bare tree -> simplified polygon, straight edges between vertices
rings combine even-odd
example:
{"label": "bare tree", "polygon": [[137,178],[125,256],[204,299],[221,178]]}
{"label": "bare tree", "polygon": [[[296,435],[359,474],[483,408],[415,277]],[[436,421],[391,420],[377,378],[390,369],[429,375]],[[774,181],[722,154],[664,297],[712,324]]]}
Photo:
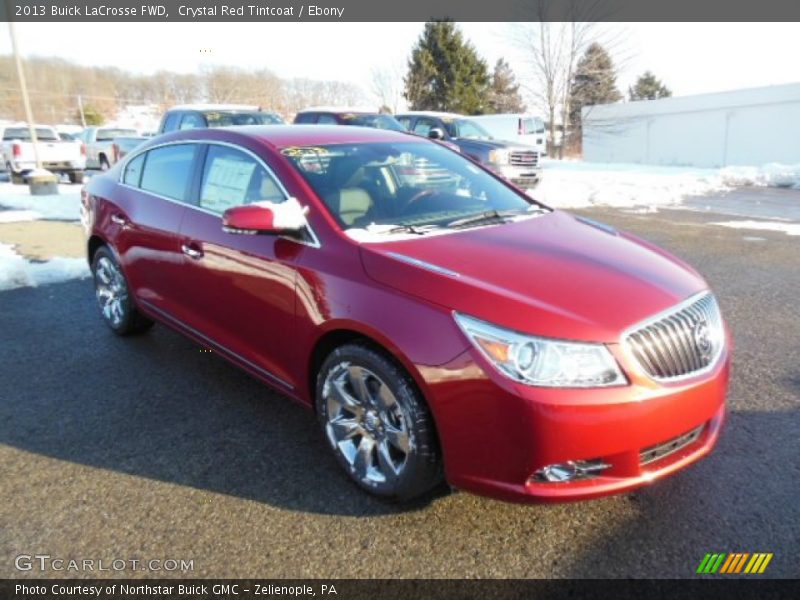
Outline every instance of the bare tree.
{"label": "bare tree", "polygon": [[[591,43],[609,35],[599,32],[596,21],[601,18],[604,5],[603,0],[569,0],[567,7],[562,3],[557,6],[561,19],[567,10],[568,21],[549,21],[554,17],[556,6],[549,0],[536,0],[536,10],[539,18],[538,22],[517,24],[512,30],[512,41],[523,54],[530,82],[525,86],[525,90],[546,115],[549,124],[550,144],[556,144],[558,119],[565,138],[570,126],[570,92],[577,62]],[[621,37],[612,36],[603,42],[605,47],[612,50],[620,45]],[[563,158],[565,144],[561,143],[558,150],[559,158]]]}
{"label": "bare tree", "polygon": [[389,66],[376,66],[371,69],[371,85],[370,92],[377,99],[381,106],[387,108],[395,115],[398,111],[403,97],[404,89],[403,77],[401,69],[398,65],[391,65]]}

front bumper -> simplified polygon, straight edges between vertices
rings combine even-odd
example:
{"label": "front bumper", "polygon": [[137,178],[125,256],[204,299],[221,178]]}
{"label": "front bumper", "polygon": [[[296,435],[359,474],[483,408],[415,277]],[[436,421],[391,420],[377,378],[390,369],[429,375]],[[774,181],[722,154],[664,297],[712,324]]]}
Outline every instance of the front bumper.
{"label": "front bumper", "polygon": [[541,168],[537,166],[526,166],[506,165],[488,164],[487,167],[501,177],[509,181],[516,186],[523,189],[533,187],[537,184],[541,178]]}
{"label": "front bumper", "polygon": [[[630,379],[630,385],[608,388],[584,389],[537,388],[516,383],[497,374],[475,350],[469,350],[451,363],[428,372],[422,368],[442,445],[447,479],[454,487],[510,501],[529,502],[553,502],[587,499],[632,490],[682,469],[709,453],[718,439],[724,418],[724,404],[731,361],[728,348],[711,372],[673,384],[662,384],[652,381],[617,347],[609,346]],[[542,482],[533,475],[545,466],[575,461],[599,461],[610,466],[587,478],[564,482]],[[642,451],[675,439],[702,426],[701,433],[684,446],[648,462]]]}
{"label": "front bumper", "polygon": [[[55,173],[68,173],[85,170],[86,165],[85,161],[43,161],[41,166],[45,169]],[[36,168],[36,161],[24,161],[22,162],[13,162],[11,166],[15,173],[24,174]]]}

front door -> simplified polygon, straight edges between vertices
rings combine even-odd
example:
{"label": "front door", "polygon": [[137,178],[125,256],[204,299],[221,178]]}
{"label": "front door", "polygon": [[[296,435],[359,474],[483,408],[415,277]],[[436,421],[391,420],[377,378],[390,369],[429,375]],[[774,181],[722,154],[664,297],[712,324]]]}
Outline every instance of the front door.
{"label": "front door", "polygon": [[188,208],[180,231],[181,243],[184,249],[184,266],[180,283],[186,324],[206,338],[211,348],[231,355],[261,375],[287,388],[294,386],[291,366],[294,362],[295,266],[300,254],[309,247],[295,241],[271,235],[249,235],[224,232],[222,226],[222,212],[235,206],[261,201],[281,202],[287,198],[284,190],[264,163],[248,151],[225,145],[209,144],[202,174],[196,206]]}

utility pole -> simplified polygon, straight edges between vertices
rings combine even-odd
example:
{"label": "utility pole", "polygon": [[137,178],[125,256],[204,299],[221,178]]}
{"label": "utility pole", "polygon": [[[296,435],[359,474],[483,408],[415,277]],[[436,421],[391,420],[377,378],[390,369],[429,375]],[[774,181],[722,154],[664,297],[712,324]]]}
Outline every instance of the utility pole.
{"label": "utility pole", "polygon": [[13,21],[9,20],[8,24],[11,41],[21,93],[30,134],[37,170],[42,168],[39,152],[34,122],[28,94],[25,77],[17,42],[16,34]]}
{"label": "utility pole", "polygon": [[84,110],[83,106],[82,97],[83,96],[79,95],[77,97],[80,117],[82,126],[85,130],[86,124]]}

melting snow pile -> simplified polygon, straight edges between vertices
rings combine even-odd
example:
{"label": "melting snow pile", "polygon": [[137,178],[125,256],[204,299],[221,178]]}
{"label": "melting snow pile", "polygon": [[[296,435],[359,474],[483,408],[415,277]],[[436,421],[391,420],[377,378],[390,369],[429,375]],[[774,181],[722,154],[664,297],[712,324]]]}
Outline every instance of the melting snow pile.
{"label": "melting snow pile", "polygon": [[800,188],[800,165],[783,165],[773,164],[760,167],[729,167],[721,169],[703,169],[683,167],[663,167],[647,165],[588,163],[577,161],[543,160],[543,177],[541,183],[532,193],[534,197],[549,205],[560,208],[572,208],[599,205],[618,207],[647,207],[654,210],[659,207],[680,205],[685,198],[720,192],[739,186],[751,185]]}
{"label": "melting snow pile", "polygon": [[[38,196],[34,196],[30,194],[27,186],[15,185],[8,183],[0,183],[0,207],[11,209],[15,211],[29,211],[32,218],[25,220],[44,219],[75,221],[80,220],[80,187],[72,185],[60,185],[59,194]],[[7,219],[11,217],[3,217],[4,211],[0,211],[0,219]]]}
{"label": "melting snow pile", "polygon": [[88,277],[90,273],[86,260],[81,258],[55,258],[45,262],[30,262],[14,252],[12,246],[0,242],[0,290],[7,290],[22,287],[28,287],[60,282],[71,279]]}

